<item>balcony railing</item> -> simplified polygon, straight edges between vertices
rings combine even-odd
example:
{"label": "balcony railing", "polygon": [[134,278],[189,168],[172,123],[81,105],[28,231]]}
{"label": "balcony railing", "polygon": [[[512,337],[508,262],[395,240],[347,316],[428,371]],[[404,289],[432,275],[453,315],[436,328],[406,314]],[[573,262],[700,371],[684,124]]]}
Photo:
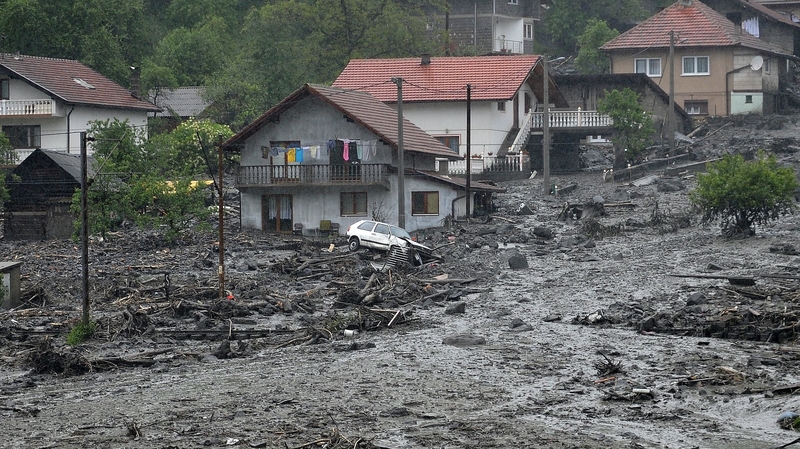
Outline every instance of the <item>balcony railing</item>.
{"label": "balcony railing", "polygon": [[240,187],[248,187],[276,185],[342,184],[388,184],[388,166],[383,164],[336,165],[274,165],[240,166],[236,174],[236,185]]}
{"label": "balcony railing", "polygon": [[523,54],[523,42],[505,39],[493,39],[493,51],[496,52],[504,53]]}
{"label": "balcony railing", "polygon": [[[517,154],[511,154],[503,156],[474,156],[470,161],[470,172],[473,174],[478,174],[490,172],[516,172],[526,170],[530,164],[528,155],[519,153]],[[449,161],[448,166],[448,173],[454,175],[465,175],[467,171],[466,166],[466,159]]]}
{"label": "balcony railing", "polygon": [[53,115],[55,111],[55,101],[51,100],[0,100],[0,116],[21,116],[44,115]]}
{"label": "balcony railing", "polygon": [[[549,111],[549,125],[550,129],[577,128],[609,128],[613,126],[613,120],[609,116],[600,114],[596,111],[582,111],[580,109],[573,111]],[[535,112],[531,114],[531,126],[532,129],[543,129],[543,112]]]}

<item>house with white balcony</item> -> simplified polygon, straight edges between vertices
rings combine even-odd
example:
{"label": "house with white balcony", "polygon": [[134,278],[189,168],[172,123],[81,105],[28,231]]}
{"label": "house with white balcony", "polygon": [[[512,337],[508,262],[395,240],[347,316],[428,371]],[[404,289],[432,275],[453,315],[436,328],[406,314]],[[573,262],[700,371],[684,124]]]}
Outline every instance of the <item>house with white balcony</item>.
{"label": "house with white balcony", "polygon": [[13,54],[0,54],[0,127],[17,151],[17,163],[38,148],[60,152],[77,154],[80,150],[80,133],[88,129],[92,121],[114,119],[128,121],[130,125],[144,128],[147,124],[148,113],[159,112],[160,108],[151,103],[135,97],[130,91],[78,61],[72,60]]}
{"label": "house with white balcony", "polygon": [[445,170],[436,171],[436,159],[445,162],[460,158],[455,152],[406,119],[398,124],[398,114],[390,107],[372,97],[369,93],[308,84],[291,94],[222,144],[223,150],[240,154],[240,164],[235,175],[235,184],[240,193],[242,227],[270,233],[316,235],[339,232],[344,233],[348,226],[362,219],[374,219],[399,225],[410,232],[420,229],[441,226],[450,218],[459,218],[491,201],[492,193],[505,190],[496,186],[449,176]]}
{"label": "house with white balcony", "polygon": [[[462,158],[460,162],[450,164],[450,174],[465,173],[468,161],[471,173],[484,173],[496,167],[541,167],[541,138],[544,132],[544,69],[540,55],[511,55],[463,57],[433,57],[385,59],[352,59],[332,85],[340,88],[366,91],[379,100],[396,109],[401,95],[403,116],[444,144]],[[572,132],[578,135],[606,134],[611,128],[610,118],[569,106],[550,76],[548,76],[548,129],[554,133]],[[551,162],[558,165],[560,156],[557,149],[552,152]],[[402,92],[398,91],[393,79],[402,79]],[[527,160],[527,154],[539,154],[532,160]]]}

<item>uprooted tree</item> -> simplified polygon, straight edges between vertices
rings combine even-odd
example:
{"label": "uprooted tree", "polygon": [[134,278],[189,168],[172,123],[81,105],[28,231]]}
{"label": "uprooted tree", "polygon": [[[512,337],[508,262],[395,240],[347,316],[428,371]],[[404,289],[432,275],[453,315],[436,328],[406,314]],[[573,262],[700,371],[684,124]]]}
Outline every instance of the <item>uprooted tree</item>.
{"label": "uprooted tree", "polygon": [[723,232],[727,236],[755,234],[754,225],[764,225],[794,211],[795,207],[793,195],[798,186],[795,173],[792,168],[779,166],[774,156],[759,153],[756,159],[746,162],[742,155],[726,155],[719,161],[709,164],[708,172],[698,176],[697,186],[690,194],[690,200],[702,210],[702,223],[707,224],[720,219]]}

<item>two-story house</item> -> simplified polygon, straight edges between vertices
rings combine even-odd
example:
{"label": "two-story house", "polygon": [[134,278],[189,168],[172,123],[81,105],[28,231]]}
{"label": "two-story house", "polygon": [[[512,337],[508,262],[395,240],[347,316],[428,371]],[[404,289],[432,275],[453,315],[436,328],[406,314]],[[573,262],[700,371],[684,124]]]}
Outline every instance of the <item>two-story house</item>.
{"label": "two-story house", "polygon": [[80,132],[88,130],[91,121],[112,119],[127,120],[131,126],[146,127],[148,113],[162,110],[153,104],[135,97],[128,90],[78,61],[13,54],[0,54],[0,126],[17,151],[18,161],[39,148],[68,153],[78,153],[80,148]]}
{"label": "two-story house", "polygon": [[794,23],[800,23],[800,0],[754,0],[759,4],[787,18]]}
{"label": "two-story house", "polygon": [[791,19],[791,14],[784,14],[772,9],[762,2],[754,0],[704,0],[705,4],[727,18],[742,29],[786,53],[796,56],[800,55],[800,24]]}
{"label": "two-story house", "polygon": [[459,53],[463,54],[470,51],[480,54],[497,53],[534,54],[534,27],[541,17],[540,0],[448,0],[446,11],[437,11],[434,20],[428,24],[429,32],[444,31],[448,37],[448,54]]}
{"label": "two-story house", "polygon": [[449,177],[444,170],[436,171],[436,159],[449,160],[458,158],[457,154],[406,119],[399,127],[397,112],[367,93],[317,85],[305,85],[287,97],[224,143],[223,149],[240,152],[241,160],[236,176],[236,187],[241,192],[241,227],[279,233],[290,233],[299,224],[307,235],[335,224],[342,230],[359,220],[369,218],[398,224],[410,231],[443,225],[447,217],[464,217],[468,200],[472,211],[491,193],[504,189],[472,181],[468,188],[464,179]]}
{"label": "two-story house", "polygon": [[714,115],[719,116],[748,113],[774,113],[781,107],[780,79],[789,71],[789,61],[795,58],[784,49],[760,39],[698,0],[680,0],[600,47],[611,58],[611,73],[644,73],[651,77],[667,92],[672,92],[676,103],[682,106],[687,113],[696,116]]}

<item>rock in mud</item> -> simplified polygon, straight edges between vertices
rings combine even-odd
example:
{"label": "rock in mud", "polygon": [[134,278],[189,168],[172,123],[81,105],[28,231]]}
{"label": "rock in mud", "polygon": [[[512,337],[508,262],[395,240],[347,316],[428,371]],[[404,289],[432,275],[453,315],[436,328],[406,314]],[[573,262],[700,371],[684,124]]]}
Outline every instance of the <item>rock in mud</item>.
{"label": "rock in mud", "polygon": [[482,336],[470,334],[457,334],[444,338],[442,343],[447,345],[459,347],[466,347],[477,346],[486,344],[486,339]]}

